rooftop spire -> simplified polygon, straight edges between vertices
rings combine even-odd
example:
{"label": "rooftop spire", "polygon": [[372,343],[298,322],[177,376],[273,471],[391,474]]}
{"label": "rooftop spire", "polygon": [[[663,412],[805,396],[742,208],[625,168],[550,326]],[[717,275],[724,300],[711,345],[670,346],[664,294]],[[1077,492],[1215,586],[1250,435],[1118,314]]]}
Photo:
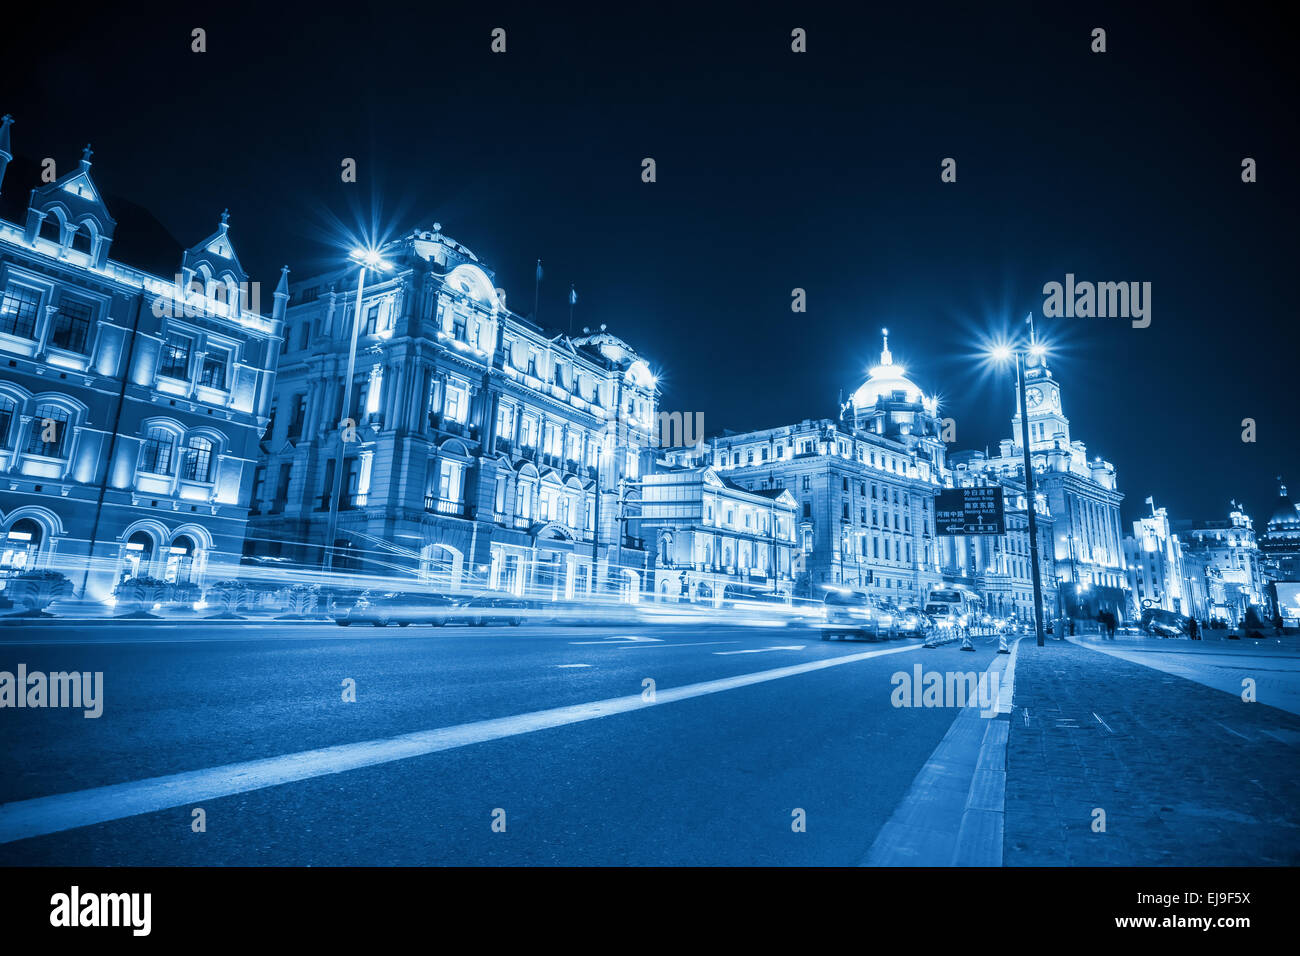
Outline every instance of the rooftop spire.
{"label": "rooftop spire", "polygon": [[91,157],[93,155],[93,151],[89,142],[83,149],[83,156],[81,161],[84,166],[89,166]]}
{"label": "rooftop spire", "polygon": [[229,212],[228,208],[224,208],[221,217],[221,228],[224,233],[228,228]]}
{"label": "rooftop spire", "polygon": [[10,136],[9,129],[13,122],[13,117],[7,113],[2,117],[0,117],[0,153],[12,158],[10,143]]}
{"label": "rooftop spire", "polygon": [[881,366],[887,366],[892,365],[892,355],[888,348],[888,328],[882,328],[883,345],[881,355]]}

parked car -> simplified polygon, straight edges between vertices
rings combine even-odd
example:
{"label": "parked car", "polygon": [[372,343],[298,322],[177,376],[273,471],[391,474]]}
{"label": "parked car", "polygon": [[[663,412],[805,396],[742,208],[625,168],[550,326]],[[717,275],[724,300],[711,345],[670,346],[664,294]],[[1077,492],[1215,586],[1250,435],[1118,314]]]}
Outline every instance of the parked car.
{"label": "parked car", "polygon": [[828,640],[835,636],[841,639],[858,638],[869,640],[888,640],[898,636],[898,622],[894,613],[876,602],[865,592],[849,589],[833,589],[828,591],[824,600],[826,615],[822,628],[822,640]]}
{"label": "parked car", "polygon": [[340,626],[347,626],[354,623],[383,627],[392,622],[404,627],[417,622],[441,627],[449,621],[457,601],[445,595],[429,592],[366,592],[358,598],[352,607],[335,613],[335,621]]}
{"label": "parked car", "polygon": [[1161,637],[1170,638],[1189,637],[1191,618],[1174,612],[1159,608],[1147,608],[1143,610],[1138,627],[1141,632]]}
{"label": "parked car", "polygon": [[500,625],[519,626],[526,618],[530,609],[529,602],[505,592],[487,592],[477,595],[462,603],[460,617],[467,625],[474,626]]}

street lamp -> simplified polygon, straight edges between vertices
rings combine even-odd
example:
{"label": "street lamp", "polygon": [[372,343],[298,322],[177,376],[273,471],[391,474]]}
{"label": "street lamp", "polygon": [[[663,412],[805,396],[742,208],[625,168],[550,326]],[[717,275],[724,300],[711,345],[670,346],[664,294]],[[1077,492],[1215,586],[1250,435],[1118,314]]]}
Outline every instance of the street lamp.
{"label": "street lamp", "polygon": [[[342,406],[338,426],[338,454],[329,492],[329,511],[324,562],[324,570],[333,570],[341,475],[344,465],[347,428],[359,332],[362,301],[367,270],[373,270],[381,273],[391,271],[393,267],[375,249],[355,248],[348,255],[358,266],[358,280]],[[355,434],[355,422],[352,430]]]}
{"label": "street lamp", "polygon": [[1029,437],[1028,410],[1024,369],[1024,358],[1026,353],[1039,357],[1046,353],[1046,348],[1034,338],[1031,331],[1031,337],[1028,343],[999,343],[990,350],[990,357],[1000,366],[1014,357],[1016,370],[1021,423],[1021,438],[1023,453],[1028,529],[1030,541],[1031,567],[1034,602],[1034,614],[1037,646],[1042,647],[1045,643],[1042,600],[1042,587],[1037,528],[1035,487]]}

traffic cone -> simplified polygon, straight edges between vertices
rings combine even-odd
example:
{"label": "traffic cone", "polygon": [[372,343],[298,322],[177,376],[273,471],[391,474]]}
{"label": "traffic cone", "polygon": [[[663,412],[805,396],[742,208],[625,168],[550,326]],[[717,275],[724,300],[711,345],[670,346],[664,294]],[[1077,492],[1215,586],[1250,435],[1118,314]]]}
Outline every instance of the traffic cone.
{"label": "traffic cone", "polygon": [[997,653],[1002,654],[1009,654],[1010,650],[1007,643],[1005,634],[999,634],[999,641]]}
{"label": "traffic cone", "polygon": [[975,649],[971,640],[970,635],[968,630],[964,630],[963,632],[960,650],[965,651],[974,651]]}

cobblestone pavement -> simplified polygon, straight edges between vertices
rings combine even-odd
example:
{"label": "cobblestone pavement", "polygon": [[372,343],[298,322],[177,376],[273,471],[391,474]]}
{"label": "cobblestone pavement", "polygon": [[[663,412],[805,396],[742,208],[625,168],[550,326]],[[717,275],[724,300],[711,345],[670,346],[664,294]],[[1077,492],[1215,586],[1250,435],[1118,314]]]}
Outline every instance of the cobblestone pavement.
{"label": "cobblestone pavement", "polygon": [[[1004,866],[1293,865],[1300,863],[1300,717],[1211,687],[1082,647],[1052,640],[1042,649],[1031,641],[1021,641],[1008,749]],[[1104,811],[1104,832],[1094,832],[1096,810]],[[1261,657],[1261,670],[1274,666]]]}

